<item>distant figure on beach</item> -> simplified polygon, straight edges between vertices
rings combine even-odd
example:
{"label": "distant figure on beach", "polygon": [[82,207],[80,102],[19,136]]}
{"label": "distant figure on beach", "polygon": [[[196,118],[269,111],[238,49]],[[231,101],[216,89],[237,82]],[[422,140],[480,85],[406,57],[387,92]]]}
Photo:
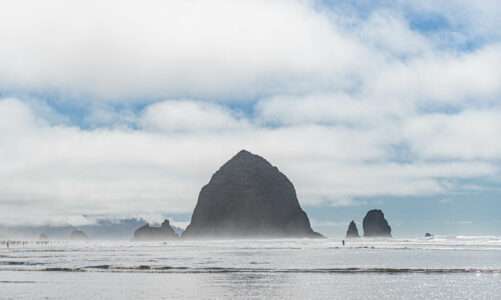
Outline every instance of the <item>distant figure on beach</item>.
{"label": "distant figure on beach", "polygon": [[342,240],[342,245],[345,246],[345,240]]}

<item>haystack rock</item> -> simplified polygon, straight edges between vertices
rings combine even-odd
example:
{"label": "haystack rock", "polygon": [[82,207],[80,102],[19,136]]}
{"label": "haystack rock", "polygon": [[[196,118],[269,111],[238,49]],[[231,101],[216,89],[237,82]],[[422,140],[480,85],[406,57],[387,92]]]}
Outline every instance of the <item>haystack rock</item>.
{"label": "haystack rock", "polygon": [[356,223],[352,220],[349,225],[346,235],[347,238],[358,238],[360,237]]}
{"label": "haystack rock", "polygon": [[84,231],[76,229],[71,232],[70,237],[71,240],[87,240],[88,238],[87,234]]}
{"label": "haystack rock", "polygon": [[263,158],[247,151],[242,150],[227,162],[213,175],[208,184],[202,188],[190,224],[184,232],[183,237],[214,237],[218,238],[231,237],[241,238],[254,237],[303,237],[316,238],[322,236],[312,230],[308,217],[299,204],[294,186],[285,175]]}
{"label": "haystack rock", "polygon": [[363,221],[364,237],[391,237],[391,228],[388,223],[384,216],[384,213],[380,210],[375,209],[369,211],[364,218]]}
{"label": "haystack rock", "polygon": [[170,225],[169,220],[164,220],[160,227],[153,227],[147,224],[137,229],[134,233],[134,240],[146,241],[151,240],[149,241],[154,241],[174,239],[178,238],[178,236],[175,232]]}

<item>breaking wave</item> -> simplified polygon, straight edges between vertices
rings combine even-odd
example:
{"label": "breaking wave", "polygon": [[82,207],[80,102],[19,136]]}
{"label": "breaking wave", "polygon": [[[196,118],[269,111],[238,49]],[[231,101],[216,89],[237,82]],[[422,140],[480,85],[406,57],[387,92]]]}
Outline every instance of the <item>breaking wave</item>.
{"label": "breaking wave", "polygon": [[185,267],[163,266],[152,266],[146,265],[130,266],[96,265],[94,266],[89,266],[72,268],[62,267],[44,268],[28,270],[23,268],[23,271],[43,271],[66,272],[142,272],[165,273],[193,273],[197,274],[212,273],[316,273],[327,274],[331,273],[336,274],[372,273],[391,274],[400,274],[405,273],[412,274],[416,273],[425,274],[450,274],[473,273],[483,273],[496,274],[501,273],[501,269],[469,268],[363,268],[357,267],[331,268],[297,269],[299,268],[286,269],[254,268],[211,267],[201,268]]}

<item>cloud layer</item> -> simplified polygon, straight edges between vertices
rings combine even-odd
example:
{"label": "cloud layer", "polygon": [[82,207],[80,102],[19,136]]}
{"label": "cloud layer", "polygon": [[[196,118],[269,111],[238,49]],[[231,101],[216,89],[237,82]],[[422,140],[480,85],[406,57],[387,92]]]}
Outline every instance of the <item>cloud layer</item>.
{"label": "cloud layer", "polygon": [[242,148],[264,155],[293,180],[303,205],[349,205],[353,200],[378,196],[426,196],[459,191],[468,185],[481,186],[482,180],[500,181],[501,142],[498,136],[501,129],[501,40],[494,30],[501,22],[487,7],[465,1],[407,1],[391,6],[384,0],[365,6],[331,4],[327,1],[149,1],[140,5],[133,1],[73,1],[37,1],[21,0],[0,11],[0,164],[0,210],[3,223],[29,222],[78,218],[82,215],[141,216],[191,212],[200,188],[221,164]]}

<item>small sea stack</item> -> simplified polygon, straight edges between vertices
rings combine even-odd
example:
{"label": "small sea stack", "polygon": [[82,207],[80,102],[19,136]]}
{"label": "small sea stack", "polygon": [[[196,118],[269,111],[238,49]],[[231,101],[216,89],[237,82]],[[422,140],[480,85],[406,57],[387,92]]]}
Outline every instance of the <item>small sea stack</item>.
{"label": "small sea stack", "polygon": [[164,220],[160,227],[154,227],[147,224],[137,229],[134,233],[133,239],[137,241],[158,241],[176,239],[178,238],[178,236],[173,229],[170,224],[169,220]]}
{"label": "small sea stack", "polygon": [[39,236],[39,240],[42,241],[47,241],[49,239],[47,234],[43,233],[42,232]]}
{"label": "small sea stack", "polygon": [[201,189],[196,206],[191,219],[191,223],[186,229],[183,235],[184,238],[253,238],[257,237],[302,238],[317,238],[322,236],[312,230],[308,217],[299,204],[294,186],[290,180],[274,166],[262,157],[242,150],[227,162],[213,175],[208,184]]}
{"label": "small sea stack", "polygon": [[383,210],[376,209],[368,211],[366,215],[363,220],[363,228],[365,237],[391,237],[391,228],[388,223],[384,216]]}
{"label": "small sea stack", "polygon": [[347,238],[358,238],[360,237],[358,229],[356,224],[354,220],[352,220],[349,225],[347,230],[346,237]]}
{"label": "small sea stack", "polygon": [[87,235],[84,231],[77,229],[76,229],[71,232],[70,237],[71,240],[88,240],[88,236]]}

